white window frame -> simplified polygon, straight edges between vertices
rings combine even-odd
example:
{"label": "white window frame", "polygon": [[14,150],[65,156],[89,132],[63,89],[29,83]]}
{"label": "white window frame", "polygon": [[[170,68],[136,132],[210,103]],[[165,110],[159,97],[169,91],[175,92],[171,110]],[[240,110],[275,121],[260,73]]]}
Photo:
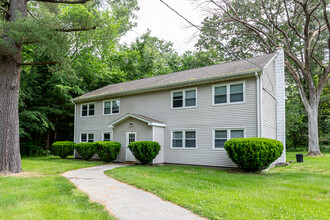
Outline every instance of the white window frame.
{"label": "white window frame", "polygon": [[[95,102],[89,102],[91,103],[86,103],[80,104],[80,117],[84,117],[82,118],[89,117],[94,117],[96,114],[96,107]],[[94,104],[94,115],[89,115],[89,106],[90,104]],[[82,111],[83,105],[87,105],[87,115],[85,116],[82,115]]]}
{"label": "white window frame", "polygon": [[[95,133],[93,132],[81,132],[80,135],[80,143],[89,143],[87,142],[92,143],[90,142],[89,141],[89,136],[88,138],[89,134],[93,134],[93,142],[95,142]],[[87,141],[86,142],[82,142],[81,138],[82,134],[86,134],[87,136]]]}
{"label": "white window frame", "polygon": [[247,137],[246,136],[246,129],[245,127],[233,128],[226,128],[216,127],[218,128],[213,128],[212,131],[212,149],[215,150],[225,151],[225,149],[223,148],[215,148],[215,131],[225,131],[226,129],[227,133],[227,141],[231,139],[231,131],[236,130],[243,130],[243,138]]}
{"label": "white window frame", "polygon": [[[102,114],[105,115],[113,115],[120,114],[120,108],[121,110],[120,106],[120,102],[121,103],[119,98],[115,98],[117,99],[104,100],[103,103]],[[112,107],[113,109],[112,103],[113,101],[117,101],[118,100],[119,102],[119,112],[117,113],[112,113]],[[110,112],[109,114],[105,114],[104,110],[105,104],[105,102],[109,102],[110,100],[111,106],[110,104],[111,109],[110,107]]]}
{"label": "white window frame", "polygon": [[[212,85],[212,106],[230,105],[239,104],[245,103],[246,95],[246,91],[245,81],[237,81],[239,82],[225,83]],[[237,102],[230,102],[230,86],[232,85],[236,85],[238,84],[243,84],[243,101]],[[226,86],[226,103],[221,103],[215,104],[215,87],[220,87],[222,86]]]}
{"label": "white window frame", "polygon": [[[198,92],[197,87],[193,87],[195,88],[190,88],[177,90],[171,91],[171,109],[179,109],[196,108],[198,105],[197,101],[198,99]],[[185,105],[186,91],[192,91],[190,90],[195,90],[196,98],[195,96],[196,101],[195,106],[188,106],[186,107]],[[181,107],[173,107],[173,93],[177,93],[175,92],[182,92],[183,94],[183,106]]]}
{"label": "white window frame", "polygon": [[104,134],[110,134],[110,141],[113,141],[113,132],[105,131],[103,132],[102,133],[102,141],[104,141]]}
{"label": "white window frame", "polygon": [[[174,129],[176,130],[171,130],[171,141],[170,139],[171,143],[171,149],[178,150],[196,150],[198,145],[198,140],[197,138],[198,134],[197,129]],[[185,147],[186,136],[186,132],[188,131],[195,131],[195,146],[194,148],[190,147]],[[182,147],[173,147],[173,132],[182,132]]]}

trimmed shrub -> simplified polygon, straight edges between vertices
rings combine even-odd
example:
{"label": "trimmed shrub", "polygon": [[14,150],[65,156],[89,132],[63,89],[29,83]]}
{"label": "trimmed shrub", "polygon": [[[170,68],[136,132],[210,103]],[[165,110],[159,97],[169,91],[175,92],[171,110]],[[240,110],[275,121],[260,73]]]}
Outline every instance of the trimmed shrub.
{"label": "trimmed shrub", "polygon": [[159,152],[161,147],[160,147],[159,143],[158,143],[154,141],[136,141],[138,142],[133,142],[129,144],[129,148],[137,160],[138,160],[144,165],[151,163],[153,159],[157,156]]}
{"label": "trimmed shrub", "polygon": [[230,159],[238,165],[238,167],[243,169],[247,171],[259,171],[268,168],[271,163],[281,156],[283,149],[283,145],[280,141],[271,139],[263,138],[236,138],[225,142],[225,149]]}
{"label": "trimmed shrub", "polygon": [[97,150],[97,146],[95,142],[84,142],[76,144],[75,148],[80,156],[85,160],[87,161],[91,159],[95,154]]}
{"label": "trimmed shrub", "polygon": [[119,142],[105,141],[94,142],[97,146],[97,151],[98,155],[102,161],[109,162],[113,162],[117,157],[120,151],[121,145]]}
{"label": "trimmed shrub", "polygon": [[53,154],[58,156],[62,158],[63,159],[70,155],[73,155],[74,147],[75,147],[75,143],[71,141],[60,141],[53,143],[51,149],[50,149]]}

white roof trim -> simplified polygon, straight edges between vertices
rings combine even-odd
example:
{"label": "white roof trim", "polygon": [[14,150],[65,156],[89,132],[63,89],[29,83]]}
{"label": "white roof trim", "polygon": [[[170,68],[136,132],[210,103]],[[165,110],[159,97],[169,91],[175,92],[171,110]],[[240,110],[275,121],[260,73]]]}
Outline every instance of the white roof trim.
{"label": "white roof trim", "polygon": [[114,128],[115,125],[125,120],[130,117],[134,118],[141,121],[146,122],[149,126],[166,127],[166,124],[162,123],[159,123],[155,122],[145,119],[142,118],[132,114],[129,113],[125,115],[114,121],[107,126],[113,128]]}

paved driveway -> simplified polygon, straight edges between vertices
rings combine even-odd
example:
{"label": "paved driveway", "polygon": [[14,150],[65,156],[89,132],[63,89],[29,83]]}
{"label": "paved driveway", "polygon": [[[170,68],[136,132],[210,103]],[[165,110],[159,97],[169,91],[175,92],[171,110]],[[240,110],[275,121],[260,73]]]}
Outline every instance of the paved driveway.
{"label": "paved driveway", "polygon": [[170,202],[165,201],[155,195],[136,188],[127,184],[120,182],[105,175],[104,171],[126,165],[116,164],[112,164],[110,165],[106,165],[80,169],[67,172],[62,175],[67,178],[81,190],[87,193],[91,199],[91,200],[102,204],[112,214],[121,220],[155,220],[176,219],[180,220],[187,219],[204,219],[181,207]]}

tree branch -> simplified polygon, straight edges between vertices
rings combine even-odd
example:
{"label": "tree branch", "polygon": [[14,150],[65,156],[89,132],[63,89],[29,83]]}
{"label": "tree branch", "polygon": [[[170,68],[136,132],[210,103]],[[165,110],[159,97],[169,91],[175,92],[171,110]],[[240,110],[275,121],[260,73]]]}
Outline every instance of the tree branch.
{"label": "tree branch", "polygon": [[293,29],[296,34],[299,38],[303,39],[303,35],[302,37],[301,35],[297,29],[293,26],[290,20],[290,16],[288,11],[287,4],[286,0],[284,0],[284,3],[287,17],[287,21],[290,28]]}
{"label": "tree branch", "polygon": [[7,14],[9,17],[10,15],[10,14],[8,10],[7,10],[1,6],[0,5],[0,10],[1,10]]}
{"label": "tree branch", "polygon": [[88,2],[92,0],[78,0],[74,1],[66,0],[32,0],[34,1],[41,2],[56,3],[71,4],[83,4]]}
{"label": "tree branch", "polygon": [[323,12],[327,27],[327,28],[330,33],[330,23],[327,13],[327,9],[326,0],[322,0],[323,6]]}
{"label": "tree branch", "polygon": [[55,31],[64,32],[74,32],[83,31],[87,31],[96,29],[97,26],[93,26],[95,27],[87,28],[83,28],[69,29],[55,29]]}
{"label": "tree branch", "polygon": [[310,107],[310,105],[308,101],[302,84],[300,80],[298,75],[289,61],[285,60],[285,65],[288,71],[293,78],[298,88],[299,93],[304,105],[306,109],[309,109]]}
{"label": "tree branch", "polygon": [[22,63],[18,62],[18,64],[22,66],[33,65],[42,65],[53,64],[57,64],[60,62],[54,61],[47,61],[45,62],[36,62],[26,63]]}

